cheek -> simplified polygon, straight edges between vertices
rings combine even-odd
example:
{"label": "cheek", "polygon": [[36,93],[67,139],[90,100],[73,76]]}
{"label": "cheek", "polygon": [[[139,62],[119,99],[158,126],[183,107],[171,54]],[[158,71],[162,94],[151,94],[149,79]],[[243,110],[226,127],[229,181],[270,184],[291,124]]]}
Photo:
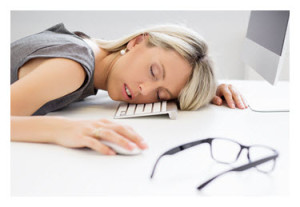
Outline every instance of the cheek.
{"label": "cheek", "polygon": [[149,61],[147,58],[147,54],[146,54],[142,52],[138,52],[134,51],[133,53],[128,53],[128,57],[124,57],[124,62],[122,59],[121,65],[126,71],[128,74],[133,75],[139,75],[137,74],[143,75],[145,74],[146,68],[150,67],[149,62]]}

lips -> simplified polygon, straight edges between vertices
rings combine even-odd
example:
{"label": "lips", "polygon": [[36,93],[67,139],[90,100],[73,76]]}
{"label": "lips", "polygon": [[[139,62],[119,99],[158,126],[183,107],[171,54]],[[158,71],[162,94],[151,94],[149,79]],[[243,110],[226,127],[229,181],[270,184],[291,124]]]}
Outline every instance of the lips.
{"label": "lips", "polygon": [[132,100],[133,99],[132,92],[128,86],[129,85],[124,84],[123,87],[122,93],[126,100]]}

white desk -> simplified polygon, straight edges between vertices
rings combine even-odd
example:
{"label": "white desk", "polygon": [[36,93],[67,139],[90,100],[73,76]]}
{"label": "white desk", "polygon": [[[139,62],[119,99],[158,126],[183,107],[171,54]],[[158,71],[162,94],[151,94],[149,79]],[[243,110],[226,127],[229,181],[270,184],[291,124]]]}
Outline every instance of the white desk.
{"label": "white desk", "polygon": [[[288,195],[289,155],[289,113],[258,113],[248,110],[231,109],[225,106],[210,105],[199,110],[191,112],[179,111],[177,120],[171,120],[165,116],[118,120],[113,119],[118,102],[111,101],[105,92],[99,92],[97,96],[87,98],[84,102],[77,102],[62,111],[49,114],[84,119],[94,119],[105,118],[133,126],[138,133],[142,135],[149,145],[149,149],[139,156],[104,156],[87,149],[70,149],[54,145],[46,144],[20,143],[11,143],[11,192],[13,196],[22,195],[199,195]],[[207,186],[203,191],[199,192],[195,189],[199,184],[222,171],[230,168],[230,166],[216,163],[210,157],[208,145],[202,145],[162,159],[158,166],[154,179],[150,181],[149,177],[154,163],[160,154],[169,149],[180,144],[207,137],[228,137],[247,145],[256,144],[262,144],[270,146],[278,150],[280,154],[274,171],[269,175],[262,174],[253,169],[239,173],[233,172],[220,177]],[[236,81],[229,81],[246,94],[250,92],[260,93],[267,89],[269,84],[262,82]],[[247,162],[245,150],[241,156],[241,163]]]}

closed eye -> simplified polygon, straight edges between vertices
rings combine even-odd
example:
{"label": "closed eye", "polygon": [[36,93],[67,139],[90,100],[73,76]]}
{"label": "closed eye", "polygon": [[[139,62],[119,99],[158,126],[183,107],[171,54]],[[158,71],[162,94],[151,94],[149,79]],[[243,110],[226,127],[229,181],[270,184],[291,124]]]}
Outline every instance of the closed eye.
{"label": "closed eye", "polygon": [[[155,79],[156,80],[157,79],[153,71],[152,65],[150,68],[150,72],[151,74]],[[159,90],[157,90],[156,94],[158,102],[159,101],[161,101],[161,99],[159,95]]]}
{"label": "closed eye", "polygon": [[150,68],[150,72],[153,77],[155,78],[155,74],[154,74],[152,66]]}

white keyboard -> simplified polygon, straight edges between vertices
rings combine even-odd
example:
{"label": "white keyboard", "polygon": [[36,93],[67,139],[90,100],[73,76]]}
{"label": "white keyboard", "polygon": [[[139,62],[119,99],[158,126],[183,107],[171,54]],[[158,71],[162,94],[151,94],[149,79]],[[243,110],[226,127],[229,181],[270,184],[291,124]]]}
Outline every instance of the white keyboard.
{"label": "white keyboard", "polygon": [[158,102],[145,104],[138,104],[120,103],[118,107],[114,117],[115,119],[124,118],[129,118],[145,116],[157,115],[168,114],[170,119],[176,119],[177,115],[177,106],[175,102],[171,102],[163,101],[162,102]]}

